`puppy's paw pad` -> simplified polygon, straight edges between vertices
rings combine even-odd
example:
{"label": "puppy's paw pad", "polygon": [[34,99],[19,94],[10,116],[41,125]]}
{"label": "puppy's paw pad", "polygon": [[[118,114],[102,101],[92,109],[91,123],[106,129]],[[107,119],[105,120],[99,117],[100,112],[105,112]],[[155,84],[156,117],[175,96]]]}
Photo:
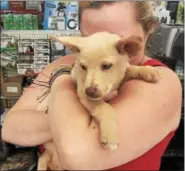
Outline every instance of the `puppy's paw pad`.
{"label": "puppy's paw pad", "polygon": [[155,69],[149,66],[146,66],[143,73],[143,79],[146,81],[151,82],[155,82],[159,81],[160,77],[160,75],[158,71],[158,70]]}

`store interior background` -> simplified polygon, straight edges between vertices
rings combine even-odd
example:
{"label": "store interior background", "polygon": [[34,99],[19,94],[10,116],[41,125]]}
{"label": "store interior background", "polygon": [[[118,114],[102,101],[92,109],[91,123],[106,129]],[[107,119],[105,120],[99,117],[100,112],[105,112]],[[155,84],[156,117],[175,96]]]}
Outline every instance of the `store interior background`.
{"label": "store interior background", "polygon": [[[0,47],[1,69],[0,71],[1,75],[0,80],[1,84],[0,95],[0,107],[1,125],[3,124],[3,120],[8,110],[10,110],[19,98],[42,70],[45,67],[50,63],[58,58],[71,53],[69,50],[59,43],[48,39],[50,35],[80,35],[79,18],[79,7],[77,1],[1,1],[1,7],[0,11],[1,17],[1,49]],[[180,126],[175,137],[173,139],[165,153],[162,159],[162,163],[161,170],[184,170],[184,2],[174,1],[152,1],[156,16],[158,17],[160,24],[156,32],[152,35],[147,44],[146,51],[151,57],[161,61],[177,73],[182,83],[183,91],[182,116]],[[31,149],[16,146],[16,153],[20,150],[26,152]],[[5,160],[0,160],[0,164],[6,163],[7,159]]]}

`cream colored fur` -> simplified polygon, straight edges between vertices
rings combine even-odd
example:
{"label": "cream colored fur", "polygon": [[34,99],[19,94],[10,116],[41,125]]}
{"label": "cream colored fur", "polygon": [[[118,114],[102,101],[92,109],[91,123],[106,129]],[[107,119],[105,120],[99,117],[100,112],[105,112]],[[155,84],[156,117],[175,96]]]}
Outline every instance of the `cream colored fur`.
{"label": "cream colored fur", "polygon": [[[100,132],[100,141],[104,147],[113,150],[117,148],[119,143],[119,138],[117,134],[117,130],[118,128],[116,120],[116,114],[112,106],[107,103],[103,100],[105,96],[109,93],[114,90],[119,89],[120,85],[126,81],[130,79],[141,79],[150,82],[156,82],[159,78],[158,72],[152,67],[148,66],[138,66],[130,65],[129,62],[130,57],[135,55],[140,48],[141,38],[133,36],[122,38],[117,35],[104,32],[100,32],[87,37],[73,37],[69,36],[65,37],[51,37],[51,39],[57,40],[74,51],[78,52],[77,58],[71,74],[72,78],[77,85],[77,93],[80,99],[80,101],[89,112],[99,124]],[[52,170],[61,170],[62,168],[56,161],[58,161],[56,151],[52,142],[50,142],[45,144],[46,152],[39,157],[38,170],[44,170],[48,168],[48,167]],[[49,94],[46,99],[39,105],[37,110],[41,111],[45,111],[48,105],[49,101]],[[90,87],[96,88],[96,93],[90,92],[90,94],[93,94],[92,97],[87,95],[86,90]],[[55,158],[55,163],[53,163],[53,158]]]}

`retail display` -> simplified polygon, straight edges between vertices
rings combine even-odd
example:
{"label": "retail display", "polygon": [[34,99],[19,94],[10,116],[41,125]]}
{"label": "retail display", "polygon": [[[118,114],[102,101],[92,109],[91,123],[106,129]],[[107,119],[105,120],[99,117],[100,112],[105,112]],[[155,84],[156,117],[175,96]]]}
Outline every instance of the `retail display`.
{"label": "retail display", "polygon": [[46,31],[47,29],[52,30],[65,30],[73,29],[78,30],[78,16],[79,18],[78,11],[78,2],[76,1],[72,2],[62,1],[46,1],[45,4],[44,18],[43,27]]}
{"label": "retail display", "polygon": [[[57,0],[53,1],[49,0],[43,1],[14,1],[1,0],[0,3],[1,44],[0,49],[0,63],[1,67],[0,74],[1,89],[0,94],[0,115],[4,117],[7,111],[13,107],[23,93],[29,87],[40,72],[48,65],[55,60],[64,56],[72,53],[71,51],[58,41],[49,40],[49,36],[59,36],[80,35],[79,28],[80,23],[79,14],[79,5],[77,0]],[[182,1],[177,2],[173,1],[152,1],[155,14],[160,24],[156,31],[147,42],[147,50],[150,56],[151,57],[160,60],[176,73],[180,78],[184,93],[184,12],[184,2]],[[184,138],[184,113],[184,98],[183,96],[182,115],[179,129],[177,131],[177,136],[174,138],[166,151],[162,160],[164,163],[168,159],[172,165],[172,159],[176,159],[177,157],[180,162],[184,155],[182,152],[184,149],[182,136]],[[30,155],[28,167],[30,171],[36,164],[37,159],[33,161],[31,158],[33,153],[21,153],[13,155],[2,165],[5,169],[16,165],[21,168],[26,167],[26,158]],[[20,155],[25,155],[25,159],[21,158],[22,164],[15,158]],[[0,141],[0,150],[3,143]],[[173,168],[172,167],[165,170],[170,170]],[[13,165],[11,161],[15,161]],[[170,165],[168,161],[167,165]],[[7,165],[8,162],[11,165]]]}

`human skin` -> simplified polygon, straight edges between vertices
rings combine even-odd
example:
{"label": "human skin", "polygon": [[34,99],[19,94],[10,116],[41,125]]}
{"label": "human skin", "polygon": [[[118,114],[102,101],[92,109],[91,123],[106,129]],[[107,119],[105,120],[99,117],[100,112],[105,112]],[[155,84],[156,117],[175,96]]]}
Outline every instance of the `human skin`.
{"label": "human skin", "polygon": [[[47,117],[44,113],[33,112],[36,110],[38,103],[36,99],[41,92],[41,87],[29,88],[7,115],[3,126],[2,135],[4,140],[21,145],[29,146],[42,144],[52,139],[56,146],[62,166],[68,170],[82,169],[103,170],[124,164],[142,155],[158,143],[169,133],[177,128],[179,124],[181,111],[181,85],[179,79],[173,71],[164,67],[155,67],[158,71],[161,77],[158,83],[153,84],[138,80],[132,80],[122,85],[119,91],[119,95],[110,102],[117,114],[117,120],[119,128],[118,132],[120,141],[119,149],[111,153],[103,148],[99,142],[99,131],[97,123],[93,120],[89,127],[89,115],[82,105],[80,104],[70,76],[66,75],[61,76],[54,82],[55,90],[52,88],[52,98],[49,112]],[[82,15],[81,32],[84,37],[100,31],[106,31],[117,34],[121,36],[128,35],[134,35],[143,37],[143,48],[137,55],[131,59],[130,64],[140,65],[149,59],[144,53],[144,48],[148,35],[143,30],[141,25],[135,19],[135,10],[129,2],[120,2],[113,5],[105,5],[99,9],[86,9]],[[49,65],[43,72],[48,76],[53,69],[62,63],[68,64],[74,62],[75,56],[70,56],[56,61]],[[37,79],[40,80],[48,80],[42,73]]]}

